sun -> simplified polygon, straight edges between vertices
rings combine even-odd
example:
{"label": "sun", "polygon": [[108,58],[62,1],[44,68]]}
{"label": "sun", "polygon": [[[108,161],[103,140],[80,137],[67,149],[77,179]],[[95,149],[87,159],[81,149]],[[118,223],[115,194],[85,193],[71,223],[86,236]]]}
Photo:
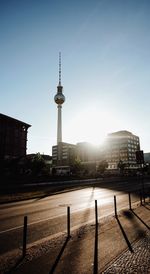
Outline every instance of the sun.
{"label": "sun", "polygon": [[116,118],[112,112],[107,110],[88,107],[88,108],[78,111],[78,114],[72,119],[71,124],[69,127],[70,134],[69,139],[77,140],[73,142],[77,142],[84,141],[89,142],[95,145],[101,145],[104,141],[107,134],[111,132],[116,128],[117,129],[118,120]]}

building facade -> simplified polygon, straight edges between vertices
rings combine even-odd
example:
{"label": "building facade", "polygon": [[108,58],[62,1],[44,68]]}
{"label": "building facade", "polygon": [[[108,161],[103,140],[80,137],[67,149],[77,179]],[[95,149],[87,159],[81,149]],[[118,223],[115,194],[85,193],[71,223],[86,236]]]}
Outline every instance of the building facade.
{"label": "building facade", "polygon": [[86,142],[79,142],[81,143],[77,143],[76,148],[77,154],[77,158],[81,161],[82,167],[86,170],[87,170],[91,172],[96,172],[96,170],[100,160],[101,160],[101,154],[99,149],[100,148],[95,146],[90,143]]}
{"label": "building facade", "polygon": [[146,153],[144,153],[144,158],[145,162],[146,162],[150,163],[150,152]]}
{"label": "building facade", "polygon": [[53,166],[58,167],[59,167],[61,170],[63,166],[64,167],[68,166],[69,167],[73,164],[76,157],[76,145],[68,143],[63,142],[59,142],[59,144],[52,147],[52,160]]}
{"label": "building facade", "polygon": [[139,137],[135,135],[128,131],[119,131],[107,135],[105,146],[105,159],[108,163],[108,169],[111,170],[118,169],[118,164],[120,161],[125,164],[125,167],[129,169],[133,169],[137,168],[136,152],[140,150],[140,142]]}
{"label": "building facade", "polygon": [[0,158],[1,160],[15,158],[22,157],[26,155],[27,145],[27,132],[30,125],[28,124],[13,118],[5,115],[4,114],[0,114]]}
{"label": "building facade", "polygon": [[91,144],[87,142],[79,142],[81,143],[77,143],[76,148],[77,152],[77,156],[80,160],[82,163],[86,163],[96,161],[96,151],[95,147]]}

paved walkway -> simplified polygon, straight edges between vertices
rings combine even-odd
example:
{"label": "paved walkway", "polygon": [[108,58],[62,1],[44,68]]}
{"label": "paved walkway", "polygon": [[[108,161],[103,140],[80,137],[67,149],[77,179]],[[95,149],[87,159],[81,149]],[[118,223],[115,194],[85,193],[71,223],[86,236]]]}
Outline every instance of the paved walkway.
{"label": "paved walkway", "polygon": [[125,252],[114,261],[106,270],[101,273],[106,274],[134,274],[149,274],[150,272],[150,233],[147,233],[145,238],[140,240],[133,245],[133,253],[132,253],[128,250]]}

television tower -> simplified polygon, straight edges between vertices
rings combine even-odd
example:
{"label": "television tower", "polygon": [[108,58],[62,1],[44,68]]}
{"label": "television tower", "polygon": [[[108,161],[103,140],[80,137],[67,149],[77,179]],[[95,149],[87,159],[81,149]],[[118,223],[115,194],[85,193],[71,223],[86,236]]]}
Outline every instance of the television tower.
{"label": "television tower", "polygon": [[65,95],[64,97],[62,90],[63,92],[63,86],[61,84],[61,52],[59,52],[59,83],[57,87],[57,92],[55,96],[54,95],[54,99],[55,103],[59,106],[57,106],[58,110],[58,114],[57,127],[57,146],[61,141],[62,143],[62,120],[61,113],[62,105],[65,101]]}

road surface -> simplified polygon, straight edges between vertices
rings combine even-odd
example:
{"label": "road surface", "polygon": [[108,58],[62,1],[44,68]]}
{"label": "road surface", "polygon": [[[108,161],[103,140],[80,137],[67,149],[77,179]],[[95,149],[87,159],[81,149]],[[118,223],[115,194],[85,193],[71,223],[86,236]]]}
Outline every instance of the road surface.
{"label": "road surface", "polygon": [[[53,195],[40,199],[35,199],[23,201],[0,205],[0,254],[2,254],[13,249],[22,247],[23,224],[24,216],[28,216],[28,244],[47,237],[50,236],[54,236],[58,233],[66,231],[67,223],[67,207],[70,206],[71,216],[71,229],[89,222],[94,221],[94,212],[95,200],[98,200],[98,212],[99,218],[110,215],[114,212],[114,194],[117,198],[117,206],[118,210],[128,206],[129,202],[128,191],[132,192],[131,198],[133,202],[139,201],[139,190],[142,186],[140,182],[124,181],[123,182],[101,183],[103,182],[98,183],[93,187],[88,186],[88,187]],[[150,184],[149,182],[145,182],[144,187],[147,188]]]}

